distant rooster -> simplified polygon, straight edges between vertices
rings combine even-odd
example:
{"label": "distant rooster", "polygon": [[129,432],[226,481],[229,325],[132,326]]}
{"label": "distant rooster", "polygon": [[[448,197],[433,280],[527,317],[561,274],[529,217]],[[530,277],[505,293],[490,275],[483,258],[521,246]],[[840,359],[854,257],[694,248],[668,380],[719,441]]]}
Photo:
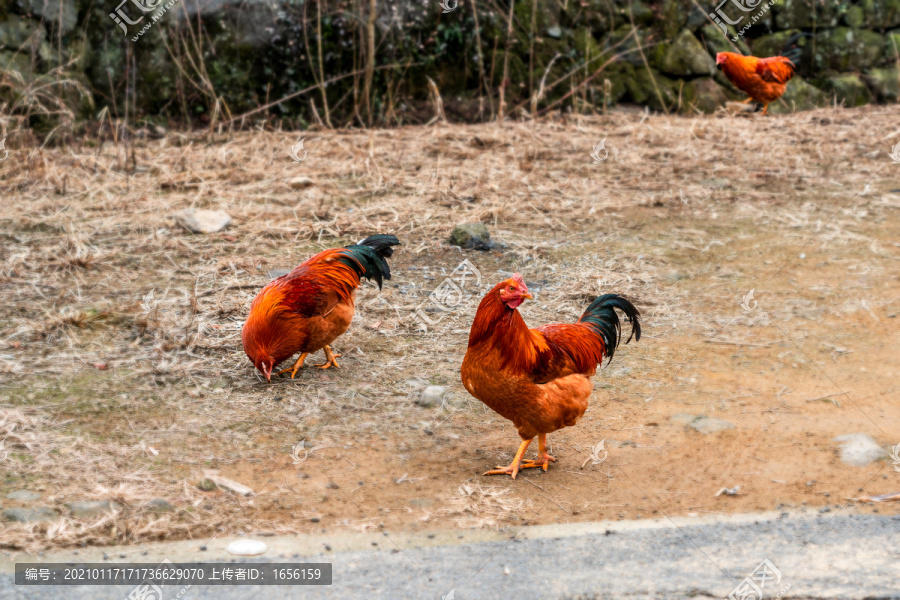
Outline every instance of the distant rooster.
{"label": "distant rooster", "polygon": [[776,101],[785,93],[787,85],[794,75],[795,63],[800,53],[796,45],[797,40],[805,35],[801,33],[791,37],[782,52],[783,56],[775,56],[763,59],[731,52],[718,52],[716,59],[716,65],[735,86],[749,96],[745,102],[755,101],[763,105],[763,114],[767,113],[768,104]]}
{"label": "distant rooster", "polygon": [[[632,336],[639,341],[641,334],[640,313],[629,301],[615,294],[605,294],[595,299],[576,323],[547,325],[534,329],[528,328],[517,309],[531,295],[521,276],[517,274],[492,288],[480,303],[470,332],[468,348],[461,369],[462,382],[470,393],[502,416],[512,421],[523,441],[510,465],[486,472],[485,475],[508,474],[514,479],[520,469],[541,467],[545,472],[556,459],[547,453],[546,437],[548,433],[576,424],[587,408],[592,386],[590,378],[604,358],[611,359],[619,342],[621,328],[616,309],[621,310],[632,325]],[[538,461],[523,460],[524,453],[536,435],[539,439]]]}
{"label": "distant rooster", "polygon": [[277,373],[290,372],[292,379],[302,366],[308,354],[324,348],[327,361],[320,368],[339,367],[335,359],[341,356],[333,354],[330,344],[348,329],[355,311],[356,290],[362,277],[375,280],[381,289],[383,279],[391,280],[389,265],[386,260],[393,252],[392,246],[401,244],[394,235],[373,235],[355,245],[322,251],[309,259],[287,274],[272,281],[261,290],[252,303],[249,316],[242,329],[242,339],[244,351],[266,380],[270,381],[274,367],[298,352],[302,353],[292,366]]}

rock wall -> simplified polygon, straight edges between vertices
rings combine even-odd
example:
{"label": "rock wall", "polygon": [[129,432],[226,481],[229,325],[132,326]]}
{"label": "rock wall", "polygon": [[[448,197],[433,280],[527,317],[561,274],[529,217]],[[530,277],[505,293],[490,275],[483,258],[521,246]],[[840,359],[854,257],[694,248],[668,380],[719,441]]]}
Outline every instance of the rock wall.
{"label": "rock wall", "polygon": [[[446,14],[438,0],[378,0],[373,114],[376,124],[420,122],[431,118],[428,77],[436,82],[451,120],[482,120],[495,111],[505,63],[508,67],[507,103],[518,109],[545,83],[539,105],[591,111],[604,104],[635,103],[657,110],[712,112],[727,100],[744,98],[715,70],[714,53],[727,50],[766,56],[778,53],[793,33],[802,32],[799,72],[781,103],[770,107],[776,113],[838,102],[853,106],[873,102],[897,102],[900,89],[900,0],[718,0],[714,5],[700,0],[519,0],[515,3],[513,37],[507,41],[508,2],[462,1]],[[83,117],[109,106],[112,114],[156,122],[207,122],[212,118],[242,113],[317,84],[322,73],[330,81],[324,99],[317,89],[255,115],[253,119],[283,119],[298,127],[327,118],[336,126],[363,122],[361,94],[369,0],[280,0],[8,0],[0,3],[0,69],[18,76],[0,78],[0,111],[20,110],[27,85],[58,69],[90,91],[94,104],[80,102],[76,108]],[[617,52],[620,56],[597,72]]]}

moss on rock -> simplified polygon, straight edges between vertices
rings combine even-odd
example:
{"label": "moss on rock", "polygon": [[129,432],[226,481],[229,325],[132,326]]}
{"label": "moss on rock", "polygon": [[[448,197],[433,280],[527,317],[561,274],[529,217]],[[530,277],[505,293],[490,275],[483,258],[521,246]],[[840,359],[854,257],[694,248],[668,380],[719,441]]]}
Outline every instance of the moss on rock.
{"label": "moss on rock", "polygon": [[665,48],[664,54],[656,64],[661,71],[667,74],[679,77],[712,76],[715,72],[715,63],[702,43],[688,29],[683,29],[674,41]]}
{"label": "moss on rock", "polygon": [[735,52],[732,42],[738,48],[739,52],[745,55],[751,54],[749,47],[742,37],[738,37],[736,42],[729,41],[737,35],[732,27],[728,27],[729,37],[727,38],[720,28],[712,24],[707,24],[700,30],[700,40],[705,46],[710,55],[714,57],[718,52]]}
{"label": "moss on rock", "polygon": [[812,109],[828,105],[830,101],[828,94],[808,83],[801,76],[795,76],[789,83],[786,91],[780,100],[769,105],[769,112],[777,114],[783,114]]}
{"label": "moss on rock", "polygon": [[[881,61],[884,49],[884,38],[875,32],[863,29],[854,29],[846,27],[838,27],[824,32],[816,37],[814,53],[811,58],[814,69],[819,70],[831,70],[839,72],[845,72],[855,69],[865,70],[875,66]],[[813,47],[810,43],[806,48],[807,53],[813,52]]]}
{"label": "moss on rock", "polygon": [[884,68],[870,70],[864,77],[864,79],[871,89],[878,100],[884,102],[897,102],[900,98],[900,69],[896,68]]}
{"label": "moss on rock", "polygon": [[828,0],[823,2],[819,0],[783,0],[774,6],[775,18],[775,25],[780,29],[800,28],[804,29],[836,27],[840,24],[844,16],[852,5],[850,0]]}
{"label": "moss on rock", "polygon": [[838,75],[821,79],[817,83],[819,87],[829,93],[833,98],[849,107],[860,106],[872,102],[872,94],[862,77],[854,73]]}
{"label": "moss on rock", "polygon": [[698,111],[704,113],[713,113],[718,108],[725,105],[728,98],[724,89],[711,78],[698,78],[686,83],[682,91],[682,112],[691,113]]}

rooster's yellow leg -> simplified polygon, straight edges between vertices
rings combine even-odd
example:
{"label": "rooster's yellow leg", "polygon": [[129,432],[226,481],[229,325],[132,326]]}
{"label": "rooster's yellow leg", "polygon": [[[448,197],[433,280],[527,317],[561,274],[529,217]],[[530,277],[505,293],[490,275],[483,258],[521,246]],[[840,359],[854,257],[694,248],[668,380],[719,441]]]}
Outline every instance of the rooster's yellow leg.
{"label": "rooster's yellow leg", "polygon": [[511,464],[505,467],[499,466],[495,469],[484,473],[483,475],[507,474],[512,476],[514,480],[518,472],[522,466],[522,457],[533,439],[529,439],[522,442]]}
{"label": "rooster's yellow leg", "polygon": [[541,467],[545,473],[548,469],[550,462],[557,462],[556,458],[552,456],[547,452],[546,439],[546,434],[539,434],[538,438],[539,440],[539,458],[537,461],[531,460],[524,460],[522,463],[520,468],[534,468]]}
{"label": "rooster's yellow leg", "polygon": [[303,367],[305,360],[309,353],[302,353],[295,362],[292,367],[287,368],[282,370],[278,372],[278,376],[289,371],[292,379],[293,379],[297,371]]}
{"label": "rooster's yellow leg", "polygon": [[753,101],[753,99],[752,97],[749,97],[745,100],[740,102],[743,103],[748,103]]}
{"label": "rooster's yellow leg", "polygon": [[333,354],[330,346],[325,345],[324,350],[326,357],[326,362],[322,364],[315,365],[321,369],[327,369],[331,367],[340,368],[340,366],[335,359],[343,355],[337,354]]}
{"label": "rooster's yellow leg", "polygon": [[768,104],[765,104],[763,108],[762,115],[766,115],[767,113]]}

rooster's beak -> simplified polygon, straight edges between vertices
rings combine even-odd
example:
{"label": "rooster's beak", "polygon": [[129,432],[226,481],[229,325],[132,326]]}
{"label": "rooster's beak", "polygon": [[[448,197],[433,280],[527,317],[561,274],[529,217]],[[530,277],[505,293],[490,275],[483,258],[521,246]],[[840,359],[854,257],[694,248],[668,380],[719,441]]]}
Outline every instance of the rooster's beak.
{"label": "rooster's beak", "polygon": [[525,293],[522,297],[522,298],[529,299],[533,299],[533,296],[529,293]]}

